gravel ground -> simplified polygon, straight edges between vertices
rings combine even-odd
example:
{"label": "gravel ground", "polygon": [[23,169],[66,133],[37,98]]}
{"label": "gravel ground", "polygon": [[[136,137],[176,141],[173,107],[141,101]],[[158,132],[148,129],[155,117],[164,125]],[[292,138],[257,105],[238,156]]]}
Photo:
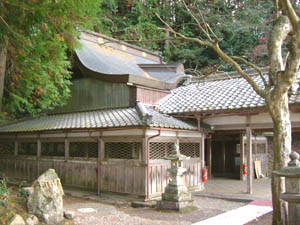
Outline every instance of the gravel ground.
{"label": "gravel ground", "polygon": [[[64,209],[75,212],[75,219],[69,223],[73,224],[82,225],[87,225],[91,224],[96,225],[106,225],[104,224],[113,225],[119,224],[126,225],[165,225],[169,224],[176,225],[176,224],[183,225],[191,224],[228,211],[245,205],[247,203],[236,202],[217,199],[202,197],[195,197],[194,206],[197,207],[193,211],[184,213],[168,212],[162,212],[152,208],[134,208],[130,207],[129,202],[122,202],[118,201],[117,204],[109,204],[101,202],[95,202],[95,201],[72,197],[67,195],[64,199]],[[79,212],[78,209],[93,209],[95,212]]]}

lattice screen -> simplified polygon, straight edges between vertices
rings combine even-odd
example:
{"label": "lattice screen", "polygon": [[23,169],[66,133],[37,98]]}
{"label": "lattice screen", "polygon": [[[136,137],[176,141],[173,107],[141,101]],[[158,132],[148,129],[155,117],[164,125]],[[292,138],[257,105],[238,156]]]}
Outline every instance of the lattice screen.
{"label": "lattice screen", "polygon": [[188,156],[192,158],[195,158],[200,157],[200,143],[180,143],[179,146],[180,149],[180,153],[186,156]]}
{"label": "lattice screen", "polygon": [[41,150],[41,156],[57,156],[64,157],[65,155],[65,144],[64,142],[60,142],[54,143],[50,142],[52,143],[42,143]]}
{"label": "lattice screen", "polygon": [[142,148],[142,144],[138,142],[134,142],[130,143],[126,142],[106,142],[105,145],[105,158],[118,159],[139,159],[139,156]]}
{"label": "lattice screen", "polygon": [[266,153],[266,150],[264,142],[263,144],[257,144],[257,152],[258,154],[262,154]]}
{"label": "lattice screen", "polygon": [[72,157],[78,157],[93,158],[97,158],[98,156],[98,143],[96,142],[71,142],[70,145],[69,152],[69,156]]}
{"label": "lattice screen", "polygon": [[0,155],[14,155],[14,142],[6,142],[4,143],[0,143]]}
{"label": "lattice screen", "polygon": [[175,144],[171,142],[166,143],[160,142],[151,142],[150,145],[150,159],[162,159],[166,156],[169,155],[172,149],[172,146]]}
{"label": "lattice screen", "polygon": [[24,155],[37,156],[37,143],[19,143],[18,150],[18,155]]}

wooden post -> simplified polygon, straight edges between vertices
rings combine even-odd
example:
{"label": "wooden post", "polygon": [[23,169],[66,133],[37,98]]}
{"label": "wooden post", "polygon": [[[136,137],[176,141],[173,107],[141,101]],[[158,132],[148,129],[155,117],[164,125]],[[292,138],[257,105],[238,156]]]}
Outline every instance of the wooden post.
{"label": "wooden post", "polygon": [[70,144],[68,139],[66,137],[65,142],[65,160],[66,162],[69,158],[69,150]]}
{"label": "wooden post", "polygon": [[222,160],[222,173],[225,174],[226,170],[225,172],[226,166],[226,157],[225,148],[225,144],[226,143],[222,142],[222,149],[220,150],[222,150],[221,154]]}
{"label": "wooden post", "polygon": [[205,135],[206,134],[202,133],[201,140],[201,150],[200,148],[201,152],[200,152],[201,154],[201,162],[202,170],[205,166]]}
{"label": "wooden post", "polygon": [[97,179],[97,191],[98,195],[100,195],[101,189],[101,171],[102,161],[104,157],[104,142],[100,137],[98,140],[98,165],[97,170],[98,168]]}
{"label": "wooden post", "polygon": [[17,163],[18,149],[18,142],[16,139],[14,142],[14,176],[16,179],[17,175]]}
{"label": "wooden post", "polygon": [[14,156],[17,157],[18,153],[18,142],[16,139],[14,142]]}
{"label": "wooden post", "polygon": [[252,130],[248,125],[246,129],[247,137],[247,193],[252,194],[253,192],[253,170],[252,153]]}
{"label": "wooden post", "polygon": [[38,177],[40,174],[40,165],[39,161],[40,163],[41,151],[41,141],[39,138],[37,141],[37,171],[38,175],[37,173]]}
{"label": "wooden post", "polygon": [[207,159],[208,173],[208,177],[210,180],[212,176],[211,171],[212,173],[212,159],[211,161],[212,155],[212,147],[211,138],[210,136],[207,140]]}
{"label": "wooden post", "polygon": [[148,154],[147,156],[148,146],[148,141],[147,137],[143,137],[145,138],[142,138],[142,161],[144,166],[145,164],[144,173],[145,174],[144,177],[145,177],[144,181],[145,193],[147,199],[148,196],[147,195],[149,186],[148,181],[149,183],[148,172],[148,162],[147,158]]}
{"label": "wooden post", "polygon": [[240,180],[245,180],[246,177],[243,172],[244,169],[243,166],[245,163],[245,151],[244,142],[243,133],[241,133],[240,136]]}

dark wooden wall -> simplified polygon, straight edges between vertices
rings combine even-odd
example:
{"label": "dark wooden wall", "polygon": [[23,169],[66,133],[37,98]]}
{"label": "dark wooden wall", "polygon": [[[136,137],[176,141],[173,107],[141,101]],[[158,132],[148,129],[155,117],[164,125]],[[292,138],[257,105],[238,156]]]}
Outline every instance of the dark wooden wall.
{"label": "dark wooden wall", "polygon": [[101,80],[93,78],[84,78],[73,81],[71,88],[71,96],[65,106],[58,108],[53,112],[58,113],[67,112],[82,111],[93,110],[97,109],[118,108],[133,106],[132,104],[136,102],[130,99],[132,95],[131,90],[129,90],[133,87],[128,87],[126,83],[117,83],[101,81]]}

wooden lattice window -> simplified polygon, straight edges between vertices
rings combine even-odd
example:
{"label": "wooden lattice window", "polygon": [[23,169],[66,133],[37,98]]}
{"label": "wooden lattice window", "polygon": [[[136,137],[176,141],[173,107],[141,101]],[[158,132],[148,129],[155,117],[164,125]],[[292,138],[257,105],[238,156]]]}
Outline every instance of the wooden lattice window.
{"label": "wooden lattice window", "polygon": [[41,148],[41,156],[55,156],[64,157],[65,155],[65,143],[63,142],[58,142],[52,143],[52,142],[50,143],[42,143]]}
{"label": "wooden lattice window", "polygon": [[172,150],[174,143],[170,142],[162,143],[164,142],[151,142],[150,145],[150,159],[162,159],[168,155],[169,155]]}
{"label": "wooden lattice window", "polygon": [[142,144],[138,142],[106,142],[105,145],[105,158],[116,159],[139,159],[140,153],[142,148]]}
{"label": "wooden lattice window", "polygon": [[97,158],[98,156],[98,143],[96,142],[72,142],[70,143],[69,152],[69,156],[72,157],[76,157],[93,158]]}
{"label": "wooden lattice window", "polygon": [[24,155],[33,156],[37,156],[37,143],[35,142],[30,142],[32,143],[23,142],[25,143],[20,143],[18,147],[18,155]]}
{"label": "wooden lattice window", "polygon": [[186,156],[188,156],[192,158],[195,158],[200,157],[200,143],[180,143],[179,145],[180,153]]}
{"label": "wooden lattice window", "polygon": [[0,143],[0,155],[14,155],[14,142],[3,142],[5,143]]}
{"label": "wooden lattice window", "polygon": [[262,144],[257,144],[257,153],[260,154],[265,154],[266,152],[266,146],[263,142]]}

